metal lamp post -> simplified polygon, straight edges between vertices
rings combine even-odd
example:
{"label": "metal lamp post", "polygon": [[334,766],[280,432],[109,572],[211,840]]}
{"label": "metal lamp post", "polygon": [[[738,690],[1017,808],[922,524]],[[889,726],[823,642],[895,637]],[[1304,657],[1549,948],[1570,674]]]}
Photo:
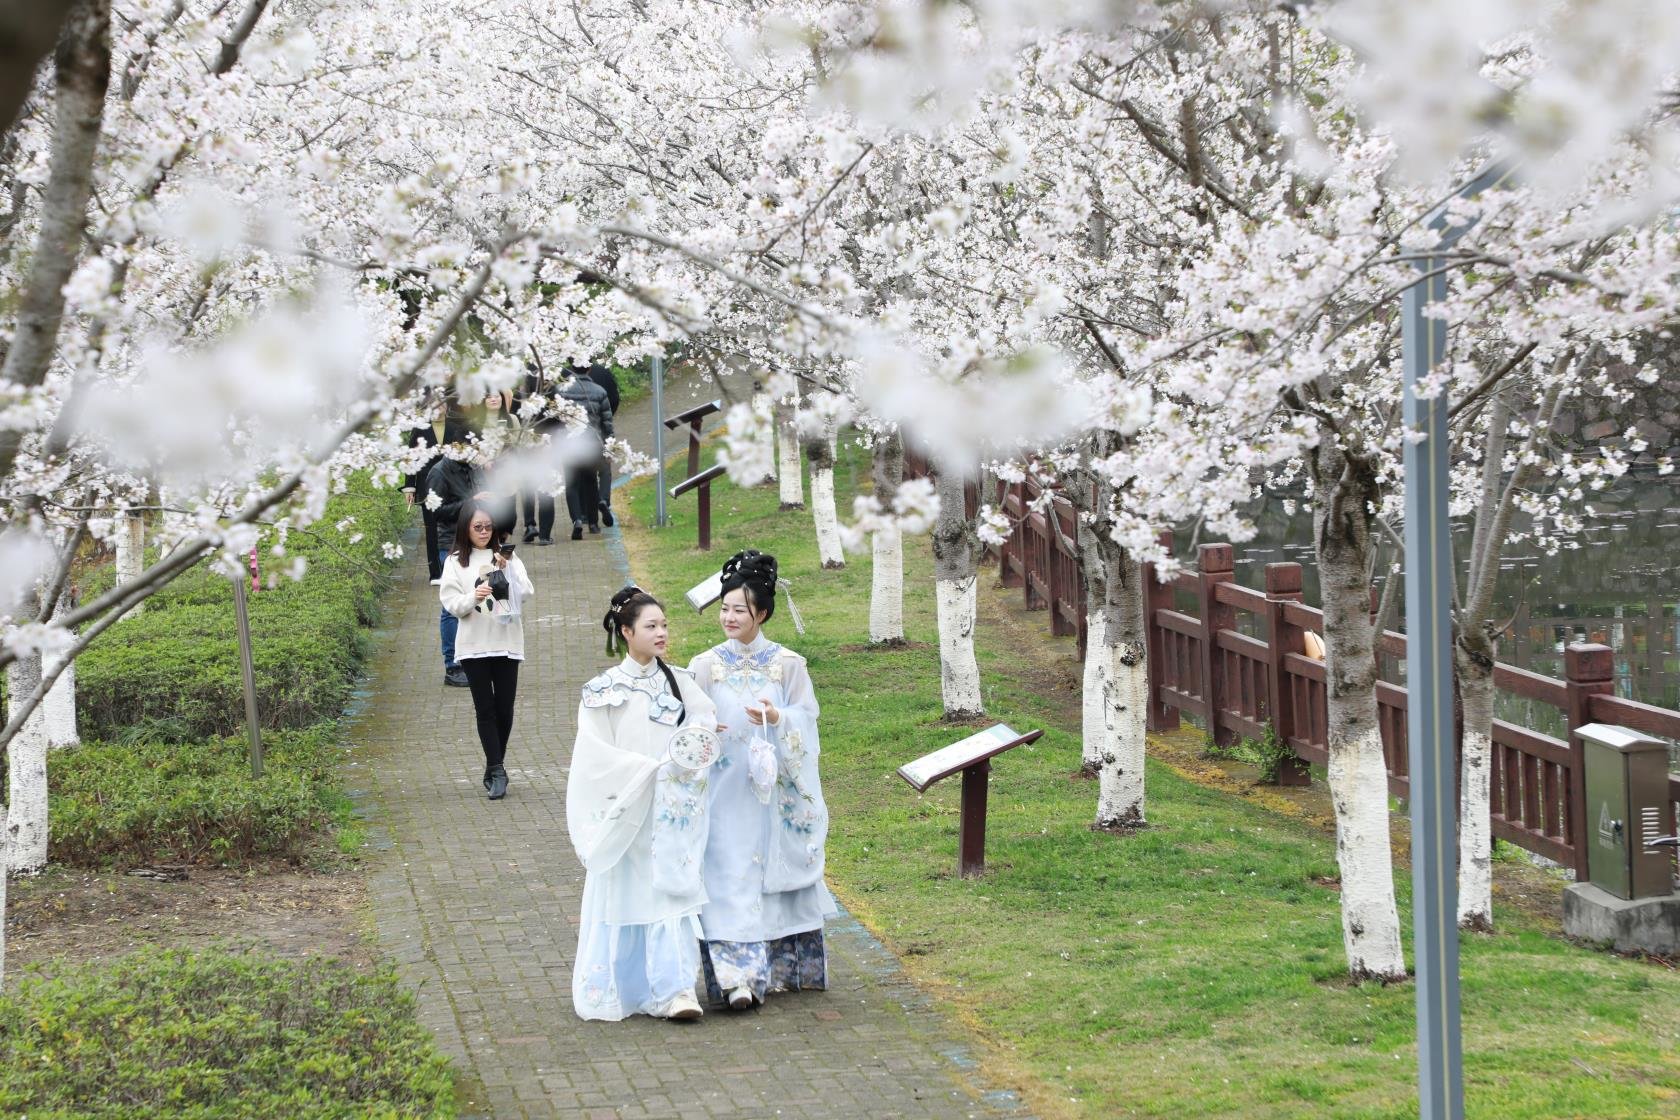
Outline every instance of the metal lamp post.
{"label": "metal lamp post", "polygon": [[652,431],[653,455],[657,465],[656,492],[656,528],[668,525],[664,443],[664,358],[662,354],[657,354],[651,358],[652,408],[653,412]]}
{"label": "metal lamp post", "polygon": [[[1456,901],[1457,849],[1456,757],[1453,715],[1451,605],[1453,583],[1449,515],[1448,403],[1443,392],[1420,400],[1417,386],[1439,363],[1445,353],[1446,323],[1426,316],[1427,305],[1446,297],[1443,260],[1429,255],[1418,264],[1423,277],[1405,292],[1403,302],[1405,549],[1408,715],[1420,1114],[1423,1120],[1461,1120],[1463,1113],[1462,1058]],[[1455,193],[1454,198],[1471,198],[1506,179],[1511,169],[1495,164]],[[1448,227],[1444,206],[1430,218],[1428,227],[1441,233],[1437,251],[1449,249],[1469,227]]]}

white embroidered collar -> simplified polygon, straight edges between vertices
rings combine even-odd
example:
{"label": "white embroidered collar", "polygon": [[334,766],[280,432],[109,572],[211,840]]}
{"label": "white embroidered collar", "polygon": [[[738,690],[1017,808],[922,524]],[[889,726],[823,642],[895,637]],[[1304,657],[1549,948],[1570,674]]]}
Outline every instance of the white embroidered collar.
{"label": "white embroidered collar", "polygon": [[628,677],[639,678],[650,677],[659,672],[656,660],[651,658],[645,666],[640,664],[631,656],[627,655],[623,661],[617,668]]}
{"label": "white embroidered collar", "polygon": [[737,656],[749,657],[759,653],[772,644],[761,629],[753,641],[754,642],[744,644],[733,638],[726,639],[724,645],[729,652]]}

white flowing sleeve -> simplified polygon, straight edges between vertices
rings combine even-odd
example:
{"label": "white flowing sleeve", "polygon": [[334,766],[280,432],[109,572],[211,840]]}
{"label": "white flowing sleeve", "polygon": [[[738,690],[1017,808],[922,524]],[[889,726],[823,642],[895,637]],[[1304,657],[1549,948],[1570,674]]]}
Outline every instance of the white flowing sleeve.
{"label": "white flowing sleeve", "polygon": [[588,872],[597,873],[607,870],[619,861],[647,820],[653,801],[654,781],[662,760],[615,746],[610,707],[593,707],[586,704],[579,707],[577,736],[568,777],[566,810],[569,835],[580,860]]}
{"label": "white flowing sleeve", "polygon": [[765,890],[775,892],[801,889],[821,880],[824,867],[828,813],[821,789],[818,765],[820,746],[818,727],[819,708],[803,658],[790,654],[781,657],[784,703],[775,726],[778,752],[778,769],[774,803],[775,816],[766,870]]}
{"label": "white flowing sleeve", "polygon": [[[710,825],[709,798],[710,767],[695,772],[663,758],[657,767],[652,796],[652,875],[655,888],[673,894],[685,894],[699,889]],[[711,730],[717,723],[715,704],[685,672],[675,674],[687,714],[682,727],[697,727]],[[663,737],[667,740],[680,728],[670,728]]]}

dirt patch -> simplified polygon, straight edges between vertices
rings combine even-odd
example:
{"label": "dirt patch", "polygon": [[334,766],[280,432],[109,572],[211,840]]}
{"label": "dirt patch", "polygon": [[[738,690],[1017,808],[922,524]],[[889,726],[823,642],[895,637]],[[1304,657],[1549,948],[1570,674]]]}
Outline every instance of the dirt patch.
{"label": "dirt patch", "polygon": [[213,942],[242,943],[288,957],[323,955],[343,958],[362,968],[372,967],[378,954],[363,932],[366,892],[361,874],[349,866],[321,872],[278,864],[242,870],[188,867],[183,881],[163,881],[126,874],[54,866],[38,877],[15,880],[9,886],[6,941],[8,968],[39,964],[50,972],[54,962],[77,963],[107,960],[143,946],[194,948]]}
{"label": "dirt patch", "polygon": [[894,653],[930,649],[930,643],[910,641],[896,641],[884,643],[850,643],[839,646],[839,651],[845,653]]}

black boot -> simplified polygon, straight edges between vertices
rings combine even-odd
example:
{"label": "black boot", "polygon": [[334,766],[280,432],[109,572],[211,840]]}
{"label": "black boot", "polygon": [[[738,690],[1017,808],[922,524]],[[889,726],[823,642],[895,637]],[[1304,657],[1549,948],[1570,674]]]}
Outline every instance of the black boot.
{"label": "black boot", "polygon": [[482,784],[484,789],[488,792],[492,784],[492,767],[487,766],[484,771],[482,778]]}
{"label": "black boot", "polygon": [[508,776],[504,767],[499,765],[491,768],[488,789],[488,799],[493,800],[498,800],[505,797],[508,785]]}
{"label": "black boot", "polygon": [[613,515],[608,505],[604,501],[598,505],[601,524],[611,528],[615,523]]}
{"label": "black boot", "polygon": [[583,523],[580,519],[572,523],[571,540],[576,541],[583,539]]}

